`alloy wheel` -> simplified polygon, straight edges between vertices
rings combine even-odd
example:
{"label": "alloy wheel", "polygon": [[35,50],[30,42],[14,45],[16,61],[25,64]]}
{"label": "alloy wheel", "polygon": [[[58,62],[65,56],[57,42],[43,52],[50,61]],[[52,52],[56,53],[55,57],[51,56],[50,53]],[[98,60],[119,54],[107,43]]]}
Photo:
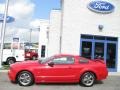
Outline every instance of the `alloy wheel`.
{"label": "alloy wheel", "polygon": [[93,73],[87,72],[85,73],[84,73],[81,79],[81,83],[85,86],[89,87],[93,85],[95,80],[95,77]]}
{"label": "alloy wheel", "polygon": [[28,86],[33,84],[33,77],[31,73],[27,71],[25,71],[21,72],[18,76],[18,81],[19,85],[24,86]]}

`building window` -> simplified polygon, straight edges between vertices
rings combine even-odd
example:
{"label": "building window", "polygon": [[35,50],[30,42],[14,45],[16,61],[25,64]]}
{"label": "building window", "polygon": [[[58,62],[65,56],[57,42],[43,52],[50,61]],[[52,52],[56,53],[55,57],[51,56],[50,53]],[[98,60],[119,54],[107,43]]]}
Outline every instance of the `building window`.
{"label": "building window", "polygon": [[81,38],[86,39],[93,39],[93,36],[89,35],[81,35]]}
{"label": "building window", "polygon": [[110,41],[118,41],[118,39],[113,37],[107,37],[106,39]]}
{"label": "building window", "polygon": [[101,36],[94,36],[94,39],[99,40],[105,40],[105,37]]}

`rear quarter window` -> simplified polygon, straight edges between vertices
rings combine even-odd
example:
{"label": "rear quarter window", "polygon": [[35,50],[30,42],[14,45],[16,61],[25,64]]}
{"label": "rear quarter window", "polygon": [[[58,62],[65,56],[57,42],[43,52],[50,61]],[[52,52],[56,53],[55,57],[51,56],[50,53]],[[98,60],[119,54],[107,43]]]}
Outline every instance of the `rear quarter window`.
{"label": "rear quarter window", "polygon": [[80,57],[79,62],[79,63],[83,63],[84,64],[89,63],[89,60],[85,59],[81,59]]}

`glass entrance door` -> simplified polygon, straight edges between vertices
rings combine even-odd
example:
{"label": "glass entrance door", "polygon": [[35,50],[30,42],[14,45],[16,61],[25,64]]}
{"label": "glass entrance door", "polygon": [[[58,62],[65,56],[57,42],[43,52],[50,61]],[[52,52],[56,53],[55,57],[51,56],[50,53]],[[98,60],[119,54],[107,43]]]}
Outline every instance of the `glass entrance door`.
{"label": "glass entrance door", "polygon": [[93,59],[93,60],[96,59],[100,59],[104,60],[107,66],[108,70],[112,72],[117,70],[117,58],[118,52],[117,54],[118,42],[118,38],[114,37],[106,37],[102,36],[86,35],[81,35],[81,40],[80,44],[81,46],[80,51],[81,49],[80,54],[81,56],[86,58]]}
{"label": "glass entrance door", "polygon": [[92,42],[84,41],[82,43],[82,51],[81,56],[91,59],[92,49]]}
{"label": "glass entrance door", "polygon": [[90,41],[92,42],[88,41],[82,41],[82,46],[81,50],[82,48],[81,55],[81,56],[86,58],[93,59],[91,58],[95,59],[99,59],[104,60],[106,64],[108,69],[110,70],[108,71],[116,71],[116,67],[117,57],[117,51],[116,53],[117,49],[117,44],[114,42],[106,42],[108,43],[102,42],[95,42],[97,41],[94,42]]}
{"label": "glass entrance door", "polygon": [[116,67],[116,43],[107,43],[107,52],[106,63],[107,67],[111,69],[115,69]]}
{"label": "glass entrance door", "polygon": [[103,59],[104,61],[104,43],[99,42],[95,42],[94,57],[94,59]]}

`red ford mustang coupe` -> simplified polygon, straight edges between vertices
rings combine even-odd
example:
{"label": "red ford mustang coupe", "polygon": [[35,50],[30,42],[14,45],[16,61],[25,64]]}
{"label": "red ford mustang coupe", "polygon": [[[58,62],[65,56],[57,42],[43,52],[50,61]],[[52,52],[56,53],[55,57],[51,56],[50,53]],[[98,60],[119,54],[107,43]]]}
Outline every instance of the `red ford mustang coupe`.
{"label": "red ford mustang coupe", "polygon": [[10,69],[8,72],[8,74],[10,81],[15,82],[22,86],[29,86],[33,84],[34,83],[79,83],[85,86],[89,87],[93,85],[96,79],[97,80],[101,80],[106,79],[107,75],[108,77],[108,72],[106,66],[106,65],[103,60],[90,60],[79,56],[71,55],[56,55],[49,58],[42,60],[32,61],[28,61],[20,62],[10,65]]}

